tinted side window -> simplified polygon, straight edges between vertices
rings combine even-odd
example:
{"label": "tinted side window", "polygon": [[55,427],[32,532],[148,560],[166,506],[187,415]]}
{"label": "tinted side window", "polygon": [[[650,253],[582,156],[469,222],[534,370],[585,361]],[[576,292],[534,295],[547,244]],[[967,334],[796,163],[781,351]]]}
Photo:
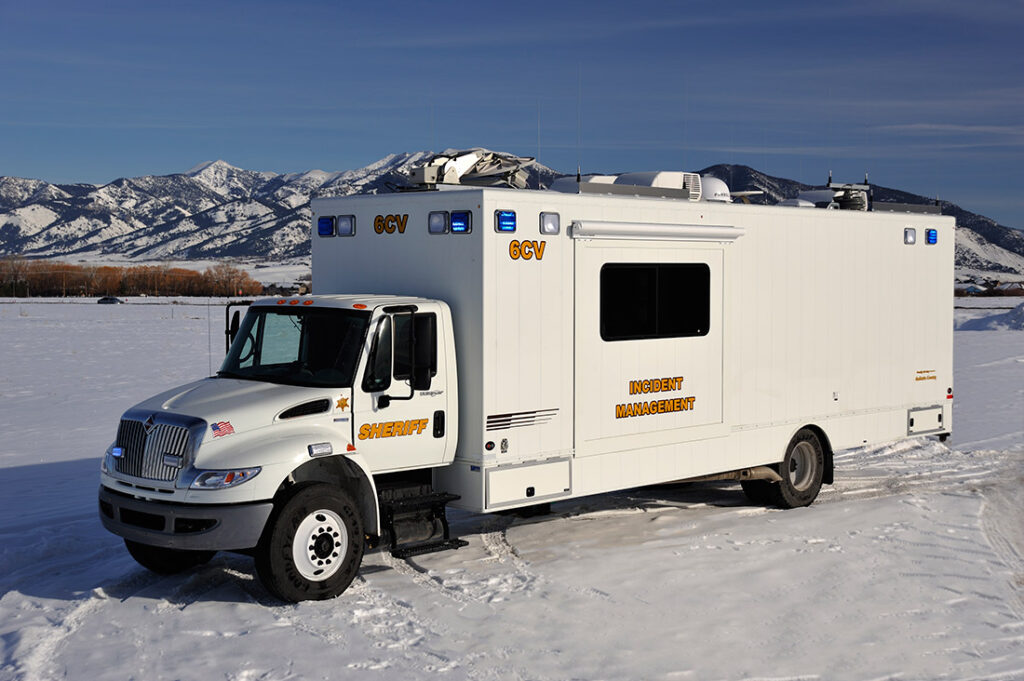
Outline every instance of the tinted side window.
{"label": "tinted side window", "polygon": [[710,267],[703,263],[625,263],[603,265],[600,277],[600,332],[604,341],[632,340],[651,338],[689,337],[707,335],[710,325]]}
{"label": "tinted side window", "polygon": [[431,376],[436,375],[437,367],[436,328],[436,318],[433,313],[395,315],[395,346],[394,379],[399,380],[407,380],[411,378],[410,334],[414,333],[415,342],[411,352],[415,352],[416,363],[417,367],[429,367]]}

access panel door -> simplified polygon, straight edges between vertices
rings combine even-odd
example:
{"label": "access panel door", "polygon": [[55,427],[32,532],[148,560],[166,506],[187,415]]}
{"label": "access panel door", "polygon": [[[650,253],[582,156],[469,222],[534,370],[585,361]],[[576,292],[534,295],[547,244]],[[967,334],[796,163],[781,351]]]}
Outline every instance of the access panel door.
{"label": "access panel door", "polygon": [[577,240],[576,244],[575,383],[575,449],[577,457],[648,447],[720,435],[723,429],[722,384],[723,312],[723,249],[716,244],[705,246],[670,242],[631,242],[611,240]]}

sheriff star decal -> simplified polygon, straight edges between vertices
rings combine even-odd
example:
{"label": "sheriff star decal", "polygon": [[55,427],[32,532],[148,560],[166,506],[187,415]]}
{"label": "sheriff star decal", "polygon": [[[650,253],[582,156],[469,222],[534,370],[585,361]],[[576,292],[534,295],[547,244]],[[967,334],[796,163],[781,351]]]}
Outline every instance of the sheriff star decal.
{"label": "sheriff star decal", "polygon": [[348,398],[343,396],[338,399],[336,406],[339,410],[344,411],[348,408],[349,404]]}

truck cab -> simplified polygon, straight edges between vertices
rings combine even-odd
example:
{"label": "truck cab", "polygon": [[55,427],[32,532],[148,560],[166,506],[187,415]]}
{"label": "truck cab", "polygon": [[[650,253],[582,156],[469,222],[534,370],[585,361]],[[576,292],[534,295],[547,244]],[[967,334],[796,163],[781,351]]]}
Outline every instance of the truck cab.
{"label": "truck cab", "polygon": [[[409,297],[368,295],[271,298],[255,301],[238,327],[218,374],[165,392],[136,405],[124,413],[115,440],[103,458],[100,495],[101,517],[106,528],[123,537],[139,562],[159,572],[172,572],[207,560],[214,550],[252,552],[270,590],[291,601],[344,588],[355,572],[365,536],[374,544],[382,535],[379,495],[438,501],[429,486],[429,469],[452,462],[457,444],[457,382],[451,314],[444,302]],[[285,563],[308,563],[305,577],[294,565],[272,566],[267,552],[288,501],[319,489],[320,506],[297,520],[334,515],[330,534],[316,523],[284,542],[303,549],[286,550]],[[415,531],[415,546],[433,538],[436,512],[414,508],[431,532]],[[291,571],[292,582],[269,575]],[[384,520],[394,525],[395,509],[382,505],[391,515]],[[296,520],[293,511],[283,515],[288,523]]]}

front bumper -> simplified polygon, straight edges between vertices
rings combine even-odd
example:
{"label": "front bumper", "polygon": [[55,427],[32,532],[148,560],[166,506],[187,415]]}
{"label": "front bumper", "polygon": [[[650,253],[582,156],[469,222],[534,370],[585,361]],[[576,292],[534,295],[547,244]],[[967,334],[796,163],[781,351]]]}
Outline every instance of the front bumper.
{"label": "front bumper", "polygon": [[185,504],[139,499],[101,486],[99,492],[99,507],[101,521],[107,530],[126,539],[149,545],[184,550],[241,550],[256,547],[273,506],[271,501],[228,505]]}

